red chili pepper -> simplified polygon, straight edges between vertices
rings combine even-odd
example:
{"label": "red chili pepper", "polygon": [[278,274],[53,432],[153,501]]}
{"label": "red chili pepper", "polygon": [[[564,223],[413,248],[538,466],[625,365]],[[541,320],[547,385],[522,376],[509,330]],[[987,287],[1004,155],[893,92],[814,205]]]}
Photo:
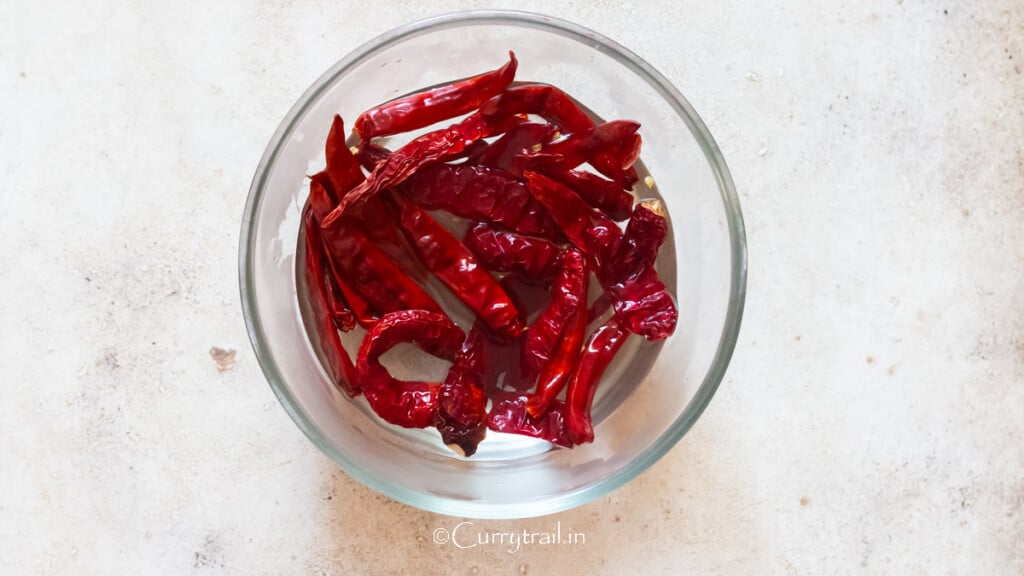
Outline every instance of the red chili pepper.
{"label": "red chili pepper", "polygon": [[478,258],[479,262],[492,271],[514,275],[527,283],[543,283],[549,281],[557,271],[559,246],[547,240],[526,236],[503,230],[489,223],[478,223],[467,231],[462,242]]}
{"label": "red chili pepper", "polygon": [[550,124],[525,123],[511,129],[487,147],[478,160],[478,164],[498,169],[517,175],[521,173],[515,165],[515,156],[535,152],[544,144],[549,143],[556,132],[556,128]]}
{"label": "red chili pepper", "polygon": [[581,306],[586,307],[587,288],[589,273],[583,255],[575,250],[567,250],[562,253],[559,259],[559,272],[551,288],[552,298],[548,306],[533,323],[527,333],[523,347],[522,358],[524,373],[531,375],[536,374],[549,364],[560,338],[565,339],[569,337],[567,327]]}
{"label": "red chili pepper", "polygon": [[338,389],[350,396],[356,396],[360,389],[358,376],[348,354],[343,347],[340,337],[335,327],[325,289],[326,288],[324,271],[322,264],[324,260],[323,245],[318,222],[311,208],[307,206],[303,213],[306,237],[305,248],[305,271],[308,296],[316,327],[321,349],[325,357],[329,377]]}
{"label": "red chili pepper", "polygon": [[[377,311],[390,312],[403,309],[424,309],[441,313],[441,307],[419,286],[413,281],[386,255],[354,227],[347,225],[338,225],[329,229],[321,229],[321,233],[328,251],[337,265],[337,277],[346,279]],[[330,202],[326,190],[314,180],[310,185],[309,203],[317,219],[329,208]]]}
{"label": "red chili pepper", "polygon": [[569,438],[576,444],[592,442],[594,438],[591,416],[591,407],[596,389],[605,370],[628,337],[628,332],[619,325],[617,319],[614,317],[594,332],[586,344],[583,354],[568,386],[566,401],[565,418]]}
{"label": "red chili pepper", "polygon": [[501,133],[523,122],[522,118],[513,116],[503,117],[485,117],[479,113],[474,113],[453,126],[422,135],[390,154],[384,161],[377,165],[365,181],[350,191],[340,202],[338,207],[322,221],[322,229],[327,229],[350,208],[359,205],[383,190],[400,184],[424,167],[464,150],[478,140]]}
{"label": "red chili pepper", "polygon": [[413,428],[421,428],[433,424],[440,384],[435,382],[406,382],[395,380],[379,361],[380,356],[399,343],[405,342],[413,344],[431,354],[451,361],[465,338],[463,332],[444,315],[421,310],[403,310],[385,315],[365,336],[357,354],[357,367],[367,399],[371,407],[383,420],[396,425]]}
{"label": "red chili pepper", "polygon": [[578,301],[555,349],[554,355],[541,369],[535,394],[531,396],[527,404],[527,413],[536,418],[545,412],[550,404],[561,391],[569,379],[579,358],[587,324],[587,314],[586,297],[588,272],[584,271],[583,291],[579,295]]}
{"label": "red chili pepper", "polygon": [[487,397],[483,388],[485,343],[484,338],[479,328],[475,326],[469,333],[457,354],[444,382],[440,385],[438,404],[433,423],[439,431],[445,444],[457,446],[466,457],[473,455],[486,433],[486,409]]}
{"label": "red chili pepper", "polygon": [[643,264],[647,259],[630,246],[615,223],[601,213],[593,211],[574,193],[558,183],[539,174],[526,172],[528,186],[540,203],[546,207],[568,238],[596,261],[598,278],[611,299],[616,312],[627,329],[650,340],[664,339],[674,331],[678,313],[674,301],[652,266]]}
{"label": "red chili pepper", "polygon": [[637,131],[641,125],[635,121],[617,120],[595,126],[584,132],[574,133],[565,139],[548,145],[540,152],[524,154],[519,159],[524,170],[535,170],[540,167],[551,168],[555,170],[568,170],[590,161],[602,153],[616,154],[620,149],[630,148],[629,156],[619,156],[619,163],[614,167],[618,170],[629,168],[635,161],[639,148]]}
{"label": "red chili pepper", "polygon": [[660,248],[667,236],[668,228],[666,218],[660,213],[663,209],[660,199],[638,204],[634,210],[625,232],[625,239],[639,255],[642,265],[653,266]]}
{"label": "red chili pepper", "polygon": [[460,241],[422,209],[408,201],[400,201],[402,229],[428,269],[450,288],[457,297],[479,316],[486,325],[499,334],[514,336],[523,331],[524,327],[518,317],[518,312],[507,295],[495,279],[484,269],[480,267],[472,254]]}
{"label": "red chili pepper", "polygon": [[[480,111],[485,115],[506,116],[514,114],[533,114],[538,115],[559,127],[563,133],[573,134],[586,132],[595,126],[595,122],[574,100],[562,91],[552,86],[543,84],[524,84],[508,89],[482,106]],[[590,163],[599,171],[626,188],[632,187],[638,179],[638,174],[632,166],[626,168],[622,167],[623,159],[632,154],[633,149],[638,145],[638,141],[626,143],[625,150],[599,153]]]}
{"label": "red chili pepper", "polygon": [[340,199],[351,189],[363,181],[364,176],[359,163],[346,144],[346,138],[343,119],[339,115],[335,115],[326,142],[326,171],[333,189],[336,193],[336,199]]}
{"label": "red chili pepper", "polygon": [[414,130],[467,113],[478,108],[485,102],[502,91],[513,81],[518,65],[514,53],[510,51],[508,63],[498,69],[463,80],[406,96],[369,109],[358,117],[355,123],[355,130],[363,140]]}
{"label": "red chili pepper", "polygon": [[[331,273],[323,273],[324,279],[326,285],[325,290],[330,311],[334,322],[338,329],[344,332],[348,332],[354,329],[356,322],[355,316],[349,305],[345,300],[340,288]],[[329,270],[329,259],[325,254],[321,259],[321,268],[324,270]]]}
{"label": "red chili pepper", "polygon": [[620,221],[630,217],[634,201],[633,195],[618,184],[587,171],[571,170],[553,170],[544,173],[548,176],[571,189],[591,206],[600,210],[613,220]]}
{"label": "red chili pepper", "polygon": [[529,436],[545,440],[559,446],[571,447],[573,444],[569,437],[564,415],[564,406],[561,400],[553,400],[547,411],[539,418],[531,417],[526,408],[528,396],[520,393],[498,393],[493,399],[493,404],[487,420],[488,427],[493,431]]}

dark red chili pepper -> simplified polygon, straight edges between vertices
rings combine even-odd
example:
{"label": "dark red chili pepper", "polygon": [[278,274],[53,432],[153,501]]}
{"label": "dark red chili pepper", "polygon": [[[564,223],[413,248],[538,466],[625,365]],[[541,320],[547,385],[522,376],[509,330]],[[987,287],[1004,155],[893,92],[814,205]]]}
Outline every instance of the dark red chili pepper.
{"label": "dark red chili pepper", "polygon": [[661,213],[663,209],[660,199],[638,204],[634,210],[625,232],[625,239],[638,253],[642,264],[648,266],[654,265],[660,247],[666,239],[668,230],[666,218]]}
{"label": "dark red chili pepper", "polygon": [[528,436],[545,440],[559,446],[571,447],[573,444],[569,437],[564,415],[564,406],[561,400],[553,400],[547,411],[538,418],[531,417],[526,408],[528,396],[520,393],[497,393],[493,399],[487,422],[489,428],[494,431]]}
{"label": "dark red chili pepper", "polygon": [[639,254],[625,239],[621,230],[606,216],[589,208],[577,195],[560,184],[539,174],[526,172],[528,186],[540,203],[546,207],[569,239],[597,262],[597,276],[626,328],[650,340],[664,339],[674,331],[678,313],[674,301],[652,266],[643,264],[648,257]]}
{"label": "dark red chili pepper", "polygon": [[628,337],[628,332],[618,324],[618,320],[614,317],[594,332],[588,341],[578,365],[569,383],[566,398],[565,419],[569,438],[576,444],[592,442],[594,438],[591,416],[591,407],[596,389],[605,370]]}
{"label": "dark red chili pepper", "polygon": [[[418,285],[413,281],[386,255],[354,227],[344,224],[320,230],[327,250],[337,265],[337,277],[346,279],[377,311],[390,312],[403,309],[424,309],[441,313],[441,307]],[[314,180],[310,185],[309,204],[318,219],[331,204],[325,189]]]}
{"label": "dark red chili pepper", "polygon": [[624,120],[617,120],[595,126],[584,132],[575,133],[563,140],[545,146],[542,152],[524,154],[519,159],[524,170],[535,170],[541,168],[550,168],[556,170],[568,170],[590,161],[600,154],[604,153],[615,154],[624,147],[630,148],[629,156],[619,157],[619,164],[615,167],[620,170],[627,168],[635,161],[639,145],[635,143],[640,123]]}
{"label": "dark red chili pepper", "polygon": [[454,154],[458,154],[477,140],[505,132],[511,127],[522,123],[522,118],[513,116],[501,117],[485,117],[479,113],[473,113],[454,126],[424,134],[395,151],[375,167],[367,179],[342,198],[338,207],[322,221],[322,229],[327,229],[351,207],[359,205],[383,190],[400,184],[424,167]]}
{"label": "dark red chili pepper", "polygon": [[634,201],[633,195],[618,184],[590,172],[577,170],[554,170],[544,173],[571,189],[591,206],[600,210],[613,220],[620,221],[630,217]]}
{"label": "dark red chili pepper", "polygon": [[475,258],[460,241],[422,209],[409,201],[400,201],[402,229],[428,269],[453,291],[457,297],[479,316],[487,326],[499,334],[515,336],[525,329],[518,316],[518,312],[507,295],[498,283],[486,270],[479,266]]}
{"label": "dark red chili pepper", "polygon": [[537,152],[543,144],[549,143],[556,132],[556,128],[550,124],[526,123],[511,129],[497,140],[490,144],[476,162],[481,165],[498,169],[518,175],[520,172],[515,165],[515,157],[519,155]]}
{"label": "dark red chili pepper", "polygon": [[326,293],[325,275],[322,265],[324,260],[323,245],[318,222],[311,208],[307,206],[303,213],[306,237],[305,248],[305,271],[308,296],[322,351],[325,357],[329,377],[338,388],[349,396],[356,396],[360,389],[358,376],[349,356],[343,347],[339,334],[335,327]]}
{"label": "dark red chili pepper", "polygon": [[440,386],[437,382],[407,382],[395,380],[379,361],[380,356],[399,343],[405,342],[413,344],[431,354],[451,361],[464,340],[464,333],[444,315],[421,310],[403,310],[386,314],[365,336],[357,354],[357,369],[369,404],[382,419],[393,424],[406,427],[419,428],[433,424]]}
{"label": "dark red chili pepper", "polygon": [[478,221],[494,222],[519,233],[559,239],[557,228],[545,209],[533,198],[523,183],[501,171],[483,166],[465,164],[453,165],[437,164],[425,168],[406,181],[402,188],[416,203],[429,210],[445,210],[455,215]]}
{"label": "dark red chili pepper", "polygon": [[[544,84],[524,84],[506,90],[483,105],[480,110],[484,115],[506,116],[514,114],[533,114],[538,115],[559,127],[563,133],[573,134],[586,132],[596,125],[591,118],[572,98],[557,88]],[[590,162],[597,170],[626,188],[632,187],[638,179],[638,174],[632,166],[626,168],[622,166],[624,159],[631,155],[638,144],[637,140],[625,144],[626,149],[600,153]]]}
{"label": "dark red chili pepper", "polygon": [[567,250],[562,253],[559,259],[559,271],[551,288],[552,298],[548,306],[533,323],[527,333],[522,352],[523,369],[526,374],[533,375],[538,373],[550,362],[560,338],[564,339],[568,337],[566,328],[581,306],[586,306],[587,289],[589,273],[583,255],[575,250]]}
{"label": "dark red chili pepper", "polygon": [[326,154],[326,171],[337,199],[344,197],[347,192],[365,179],[358,161],[347,146],[344,123],[340,115],[335,115],[326,142],[325,150]]}
{"label": "dark red chili pepper", "polygon": [[440,386],[437,409],[434,419],[434,424],[439,431],[445,444],[451,446],[457,446],[466,457],[473,455],[486,433],[486,409],[487,397],[483,388],[485,343],[480,329],[475,326],[469,333],[457,354],[444,382]]}
{"label": "dark red chili pepper", "polygon": [[481,222],[470,228],[463,237],[463,243],[478,258],[479,262],[492,271],[511,274],[529,283],[543,283],[549,281],[558,269],[559,246],[547,240],[526,236],[503,230],[491,224]]}
{"label": "dark red chili pepper", "polygon": [[[348,332],[355,328],[356,321],[355,315],[345,300],[340,288],[331,273],[324,273],[326,296],[333,320],[338,329],[344,332]],[[321,268],[324,270],[329,270],[330,260],[325,254],[321,260]]]}
{"label": "dark red chili pepper", "polygon": [[527,404],[527,412],[534,417],[538,417],[546,411],[551,402],[561,391],[569,379],[579,358],[587,324],[587,315],[586,296],[589,273],[585,271],[583,290],[569,320],[557,344],[554,355],[541,369],[535,394],[531,396]]}
{"label": "dark red chili pepper", "polygon": [[467,113],[478,108],[485,102],[501,92],[513,81],[518,65],[514,53],[509,51],[509,62],[496,70],[488,72],[463,80],[406,96],[369,109],[358,117],[355,123],[355,130],[363,140],[414,130]]}

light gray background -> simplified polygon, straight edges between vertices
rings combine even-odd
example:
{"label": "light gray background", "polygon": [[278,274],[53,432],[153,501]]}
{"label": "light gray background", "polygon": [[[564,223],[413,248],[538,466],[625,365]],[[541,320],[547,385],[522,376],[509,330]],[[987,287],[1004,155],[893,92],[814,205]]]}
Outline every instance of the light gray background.
{"label": "light gray background", "polygon": [[[431,542],[435,528],[452,528],[460,520],[421,512],[378,496],[342,474],[303,437],[275,401],[249,349],[237,297],[236,262],[239,220],[252,173],[276,124],[308,84],[340,57],[376,34],[415,18],[481,4],[453,2],[0,2],[0,533],[0,569],[3,573],[186,574],[493,574],[1024,574],[1024,115],[1024,8],[1018,0],[786,2],[527,2],[522,7],[575,20],[621,41],[666,74],[702,113],[732,169],[746,216],[750,250],[749,297],[741,338],[728,377],[703,418],[677,447],[640,478],[608,497],[567,513],[523,521],[477,522],[474,531],[573,530],[587,534],[584,545],[456,548]],[[235,369],[221,373],[208,353],[211,346],[238,349]]]}

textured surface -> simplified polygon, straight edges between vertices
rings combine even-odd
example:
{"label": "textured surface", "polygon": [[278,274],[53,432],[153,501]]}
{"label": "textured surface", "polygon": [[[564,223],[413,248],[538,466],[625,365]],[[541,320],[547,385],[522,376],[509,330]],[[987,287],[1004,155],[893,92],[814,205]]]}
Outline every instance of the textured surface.
{"label": "textured surface", "polygon": [[[313,2],[47,3],[0,2],[0,234],[0,454],[0,573],[399,574],[714,574],[1024,574],[1024,386],[1024,10],[1018,0],[839,2],[812,8],[805,2],[528,2],[522,7],[571,18],[614,37],[646,58],[677,84],[705,118],[731,165],[747,217],[750,250],[749,299],[741,340],[726,381],[701,422],[666,458],[624,489],[582,508],[545,518],[464,525],[458,539],[465,546],[487,531],[584,532],[585,544],[458,547],[433,543],[434,531],[460,522],[385,500],[338,472],[299,432],[274,400],[248,346],[236,293],[237,228],[252,172],[276,124],[304,88],[335,60],[377,33],[414,18],[467,6],[449,1],[394,3]],[[239,351],[231,357],[210,355],[212,346]]]}

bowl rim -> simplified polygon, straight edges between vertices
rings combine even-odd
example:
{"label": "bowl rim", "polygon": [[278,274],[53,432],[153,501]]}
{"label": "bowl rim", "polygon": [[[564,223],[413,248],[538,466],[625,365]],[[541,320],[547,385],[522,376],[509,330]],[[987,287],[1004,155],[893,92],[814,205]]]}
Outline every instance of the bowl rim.
{"label": "bowl rim", "polygon": [[[668,79],[636,54],[610,38],[570,21],[542,14],[512,10],[487,9],[451,12],[414,21],[390,30],[364,43],[341,59],[315,81],[292,106],[273,134],[254,174],[241,223],[239,255],[239,285],[242,309],[248,335],[259,364],[271,388],[286,412],[304,434],[342,470],[366,486],[393,499],[424,510],[453,516],[494,519],[520,518],[550,514],[585,504],[618,489],[658,461],[685,435],[702,414],[721,383],[737,342],[745,304],[747,273],[747,250],[744,222],[733,180],[718,145],[693,107]],[[252,250],[255,240],[254,216],[261,203],[269,169],[275,162],[285,142],[306,110],[334,80],[379,50],[423,33],[468,24],[509,24],[543,30],[581,42],[613,58],[637,74],[661,95],[693,133],[714,174],[726,214],[731,256],[730,295],[723,329],[711,366],[690,402],[665,433],[621,468],[602,480],[552,497],[511,504],[502,504],[460,499],[421,492],[395,484],[370,472],[335,449],[295,400],[266,344],[266,336],[255,297]]]}

